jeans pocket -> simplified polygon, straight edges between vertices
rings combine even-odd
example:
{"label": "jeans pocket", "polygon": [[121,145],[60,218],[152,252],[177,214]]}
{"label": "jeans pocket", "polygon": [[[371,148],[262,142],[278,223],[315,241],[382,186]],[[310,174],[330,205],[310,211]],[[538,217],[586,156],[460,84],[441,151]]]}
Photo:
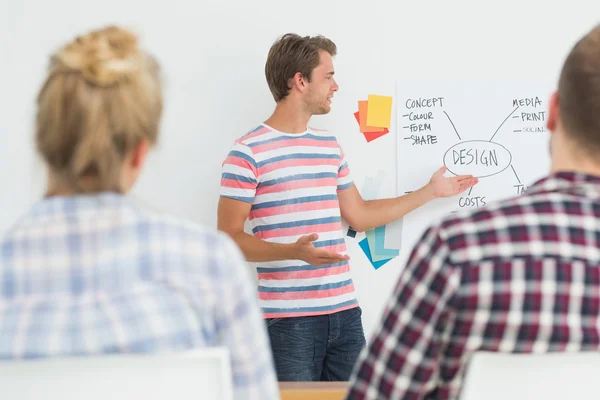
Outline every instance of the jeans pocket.
{"label": "jeans pocket", "polygon": [[360,351],[366,344],[366,339],[364,334],[364,330],[362,322],[362,310],[359,306],[349,310],[342,322],[342,334],[343,340],[346,344],[345,348],[349,355]]}

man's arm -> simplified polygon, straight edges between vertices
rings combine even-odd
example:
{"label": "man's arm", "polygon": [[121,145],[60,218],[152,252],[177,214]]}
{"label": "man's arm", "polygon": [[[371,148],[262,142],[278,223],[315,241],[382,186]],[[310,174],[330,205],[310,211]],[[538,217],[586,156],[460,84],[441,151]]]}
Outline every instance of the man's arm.
{"label": "man's arm", "polygon": [[351,380],[351,385],[347,400],[394,398],[425,398],[426,393],[436,389],[441,354],[446,344],[443,333],[447,330],[448,317],[454,311],[451,307],[453,298],[460,284],[460,271],[449,264],[448,247],[441,237],[437,228],[429,228],[414,249],[393,293],[386,306],[381,324],[375,332],[370,344],[361,354]]}
{"label": "man's arm", "polygon": [[444,177],[445,166],[434,173],[429,183],[418,190],[408,194],[395,198],[372,200],[364,201],[354,185],[338,193],[342,217],[357,231],[365,231],[395,221],[428,202],[437,198],[453,196],[465,191],[477,183],[478,179],[468,175],[464,175],[453,177]]}
{"label": "man's arm", "polygon": [[218,230],[227,233],[237,244],[241,249],[248,261],[253,262],[272,261],[290,259],[294,257],[296,252],[293,244],[284,244],[267,242],[244,232],[244,225],[251,209],[251,204],[221,196],[218,205],[218,219],[217,226]]}
{"label": "man's arm", "polygon": [[311,243],[318,239],[317,233],[301,237],[294,243],[285,244],[269,242],[244,232],[244,224],[250,213],[258,185],[259,179],[259,169],[251,149],[240,141],[236,141],[222,165],[221,192],[218,207],[218,230],[227,233],[239,246],[247,260],[251,262],[261,262],[283,260],[302,260],[313,266],[320,266],[338,263],[348,259],[348,255],[344,255],[317,248]]}
{"label": "man's arm", "polygon": [[348,259],[348,256],[317,248],[311,243],[318,239],[318,235],[314,234],[303,236],[294,243],[285,244],[268,242],[250,234],[245,233],[244,224],[251,210],[251,204],[241,201],[221,196],[218,205],[218,230],[227,233],[241,249],[248,262],[258,262],[282,260],[302,260],[314,266],[320,266],[338,263]]}

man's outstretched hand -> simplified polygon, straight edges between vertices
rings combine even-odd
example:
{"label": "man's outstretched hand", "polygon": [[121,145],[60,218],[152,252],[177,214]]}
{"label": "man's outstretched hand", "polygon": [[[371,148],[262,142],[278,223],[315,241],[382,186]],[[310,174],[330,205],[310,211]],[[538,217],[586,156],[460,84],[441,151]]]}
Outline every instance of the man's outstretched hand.
{"label": "man's outstretched hand", "polygon": [[349,256],[317,248],[312,243],[318,239],[318,234],[311,234],[300,237],[295,244],[296,250],[298,255],[297,259],[307,262],[309,264],[317,267],[326,265],[339,263],[350,258]]}
{"label": "man's outstretched hand", "polygon": [[471,175],[460,175],[452,177],[447,177],[443,176],[447,169],[444,165],[434,173],[431,178],[429,184],[433,192],[433,194],[436,198],[453,196],[463,192],[469,189],[478,183],[478,178],[476,178]]}

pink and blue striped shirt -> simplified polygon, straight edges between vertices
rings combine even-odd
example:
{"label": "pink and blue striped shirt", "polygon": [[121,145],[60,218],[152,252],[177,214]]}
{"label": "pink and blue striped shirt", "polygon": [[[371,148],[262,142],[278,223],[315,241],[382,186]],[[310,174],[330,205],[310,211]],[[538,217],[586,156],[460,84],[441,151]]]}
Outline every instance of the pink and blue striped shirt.
{"label": "pink and blue striped shirt", "polygon": [[[280,243],[295,243],[301,236],[316,233],[320,236],[313,244],[317,247],[344,254],[346,250],[337,192],[353,186],[346,159],[336,137],[326,131],[309,128],[303,133],[282,133],[262,123],[255,129],[236,141],[222,165],[221,196],[252,203],[249,219],[252,232],[255,236],[266,241]],[[298,259],[257,263],[259,301],[265,318],[304,316],[329,314],[358,306],[348,262],[316,267]]]}

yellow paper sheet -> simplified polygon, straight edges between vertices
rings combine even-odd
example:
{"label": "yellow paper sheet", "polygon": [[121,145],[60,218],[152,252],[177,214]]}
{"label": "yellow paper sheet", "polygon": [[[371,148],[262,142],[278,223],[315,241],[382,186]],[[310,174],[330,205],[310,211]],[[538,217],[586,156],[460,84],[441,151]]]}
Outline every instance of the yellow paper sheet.
{"label": "yellow paper sheet", "polygon": [[392,96],[368,95],[368,110],[366,124],[368,127],[390,128],[391,123],[392,101]]}

